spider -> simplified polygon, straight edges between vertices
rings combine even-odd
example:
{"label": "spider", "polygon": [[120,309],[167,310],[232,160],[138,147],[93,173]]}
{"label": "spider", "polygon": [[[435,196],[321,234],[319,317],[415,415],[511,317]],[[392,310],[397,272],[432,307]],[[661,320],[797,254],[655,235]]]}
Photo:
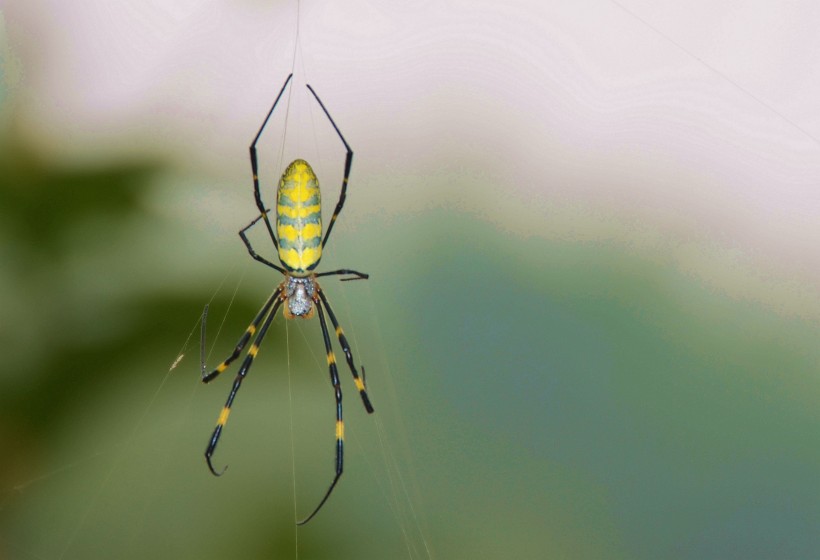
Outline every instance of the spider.
{"label": "spider", "polygon": [[[203,360],[202,367],[202,381],[208,383],[224,372],[241,353],[251,338],[255,337],[239,369],[226,402],[219,416],[205,453],[207,464],[213,474],[219,476],[225,472],[226,466],[219,472],[213,467],[212,458],[236,395],[280,306],[286,318],[311,318],[316,311],[321,327],[331,382],[335,393],[336,413],[335,444],[335,476],[323,497],[312,513],[297,525],[303,525],[312,519],[327,501],[343,472],[344,427],[342,413],[342,391],[325,315],[325,309],[332,324],[366,411],[374,412],[365,388],[365,371],[363,365],[359,376],[350,347],[324,292],[317,281],[318,277],[337,275],[353,275],[340,280],[368,279],[370,275],[353,270],[345,269],[314,273],[338,215],[344,205],[353,152],[322,102],[311,86],[307,87],[327,117],[346,149],[345,167],[340,196],[323,238],[319,182],[310,165],[302,159],[295,159],[284,171],[277,190],[276,235],[261,197],[259,185],[256,144],[292,77],[290,73],[250,146],[250,153],[255,201],[260,213],[252,222],[238,232],[251,257],[283,274],[285,278],[275,289],[239,340],[232,354],[208,374]],[[256,253],[245,233],[259,221],[263,221],[277,251],[280,264],[275,264]]]}

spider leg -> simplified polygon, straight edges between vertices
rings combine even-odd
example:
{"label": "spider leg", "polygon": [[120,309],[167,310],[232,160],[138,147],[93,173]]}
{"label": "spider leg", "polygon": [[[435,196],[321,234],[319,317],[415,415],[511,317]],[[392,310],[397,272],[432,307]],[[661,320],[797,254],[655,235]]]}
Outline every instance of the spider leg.
{"label": "spider leg", "polygon": [[[202,381],[206,383],[210,382],[220,374],[225,371],[230,364],[237,358],[257,329],[259,324],[268,312],[271,306],[278,297],[281,292],[281,287],[276,289],[260,310],[257,315],[240,338],[232,354],[213,370],[206,374],[207,369],[204,358],[204,349],[201,357]],[[201,332],[201,345],[203,349],[205,345],[205,330],[208,306],[206,306],[203,316]]]}
{"label": "spider leg", "polygon": [[345,167],[340,196],[327,228],[322,244],[322,249],[326,245],[331,231],[339,213],[343,207],[346,197],[346,191],[352,164],[353,152],[326,108],[312,87],[308,83],[307,87],[315,98],[332,125],[345,147],[346,151]]}
{"label": "spider leg", "polygon": [[321,304],[315,300],[315,305],[319,318],[322,330],[324,343],[327,351],[327,359],[331,381],[334,389],[336,405],[336,448],[335,475],[329,487],[321,501],[311,514],[301,521],[296,525],[303,525],[310,521],[319,511],[328,499],[341,476],[343,472],[343,451],[344,429],[342,414],[342,392],[339,380],[335,357],[332,348],[326,322]]}
{"label": "spider leg", "polygon": [[249,253],[254,259],[268,266],[273,268],[283,274],[287,274],[283,268],[264,258],[256,253],[251,244],[250,241],[246,235],[246,231],[255,225],[259,220],[263,218],[267,221],[266,214],[260,214],[244,228],[239,231],[239,234]]}
{"label": "spider leg", "polygon": [[256,145],[273,112],[293,76],[292,72],[286,79],[282,87],[249,148],[254,187],[254,193],[256,204],[266,225],[267,229],[275,247],[278,249],[278,242],[274,234],[272,226],[268,218],[266,209],[262,201],[259,185],[257,154]]}
{"label": "spider leg", "polygon": [[346,269],[338,269],[340,270],[329,271],[315,274],[316,277],[328,276],[333,275],[346,275],[348,274],[356,276],[352,278],[343,278],[339,280],[346,281],[363,279],[365,280],[369,278],[369,274],[360,272],[354,270]]}
{"label": "spider leg", "polygon": [[374,410],[367,394],[364,379],[359,377],[358,373],[354,364],[352,353],[350,347],[342,329],[323,291],[319,288],[318,293],[332,323],[346,358],[346,360],[352,374],[357,390],[358,390],[365,408],[368,413],[373,413]]}
{"label": "spider leg", "polygon": [[[220,437],[223,428],[227,422],[231,407],[242,382],[250,368],[266,333],[273,320],[282,301],[278,296],[282,289],[277,289],[265,307],[269,307],[271,302],[275,302],[250,348],[237,374],[227,400],[218,418],[217,423],[205,452],[205,457],[209,468],[214,475],[219,476],[224,473],[227,466],[218,472],[214,469],[211,459]],[[219,367],[209,378],[203,380],[208,381],[220,373]],[[251,336],[247,331],[243,338]]]}

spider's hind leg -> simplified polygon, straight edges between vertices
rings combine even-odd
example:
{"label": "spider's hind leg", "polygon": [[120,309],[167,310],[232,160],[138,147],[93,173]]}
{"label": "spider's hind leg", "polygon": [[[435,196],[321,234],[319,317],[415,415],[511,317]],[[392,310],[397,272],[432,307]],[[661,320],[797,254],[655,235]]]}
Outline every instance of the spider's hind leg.
{"label": "spider's hind leg", "polygon": [[350,346],[342,329],[323,291],[319,288],[318,293],[332,323],[346,358],[346,360],[352,374],[357,390],[358,390],[365,408],[368,413],[373,413],[374,410],[366,391],[366,386],[364,380],[364,369],[362,365],[362,376],[360,377],[355,366]]}
{"label": "spider's hind leg", "polygon": [[327,353],[327,359],[331,381],[334,391],[336,406],[336,448],[335,475],[328,489],[316,508],[303,520],[297,525],[303,525],[311,520],[320,510],[327,501],[340,478],[343,472],[344,428],[342,413],[342,392],[339,380],[335,357],[332,348],[326,322],[322,308],[319,302],[314,299],[323,335],[323,339]]}

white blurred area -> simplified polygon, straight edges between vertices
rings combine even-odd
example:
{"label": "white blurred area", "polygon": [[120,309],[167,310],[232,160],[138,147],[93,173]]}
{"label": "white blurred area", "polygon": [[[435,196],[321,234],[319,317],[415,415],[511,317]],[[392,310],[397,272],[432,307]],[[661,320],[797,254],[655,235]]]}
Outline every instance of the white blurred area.
{"label": "white blurred area", "polygon": [[[820,5],[815,1],[681,2],[612,1],[544,2],[537,0],[506,2],[471,1],[379,2],[301,1],[299,89],[306,80],[315,86],[356,152],[352,181],[359,203],[346,209],[347,220],[367,219],[368,215],[410,215],[438,206],[474,214],[505,231],[589,243],[616,242],[650,258],[671,262],[691,278],[738,299],[759,303],[780,313],[820,319],[820,34]],[[1,11],[6,34],[5,78],[18,126],[52,157],[74,162],[140,154],[169,160],[186,180],[177,185],[178,211],[203,214],[202,195],[215,208],[237,208],[225,227],[234,231],[248,219],[250,184],[246,149],[291,67],[296,29],[296,3],[255,0],[86,0],[82,2],[5,0]]]}

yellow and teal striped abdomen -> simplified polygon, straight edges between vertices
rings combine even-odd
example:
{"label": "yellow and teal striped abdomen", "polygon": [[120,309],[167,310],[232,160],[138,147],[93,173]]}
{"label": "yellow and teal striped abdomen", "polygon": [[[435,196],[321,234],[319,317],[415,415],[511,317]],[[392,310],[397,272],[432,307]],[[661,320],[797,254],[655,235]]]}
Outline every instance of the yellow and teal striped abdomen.
{"label": "yellow and teal striped abdomen", "polygon": [[321,217],[321,195],[318,180],[310,165],[305,160],[297,159],[290,164],[282,175],[277,193],[277,234],[279,245],[279,258],[284,267],[296,276],[306,275],[317,266],[321,257],[322,224]]}

